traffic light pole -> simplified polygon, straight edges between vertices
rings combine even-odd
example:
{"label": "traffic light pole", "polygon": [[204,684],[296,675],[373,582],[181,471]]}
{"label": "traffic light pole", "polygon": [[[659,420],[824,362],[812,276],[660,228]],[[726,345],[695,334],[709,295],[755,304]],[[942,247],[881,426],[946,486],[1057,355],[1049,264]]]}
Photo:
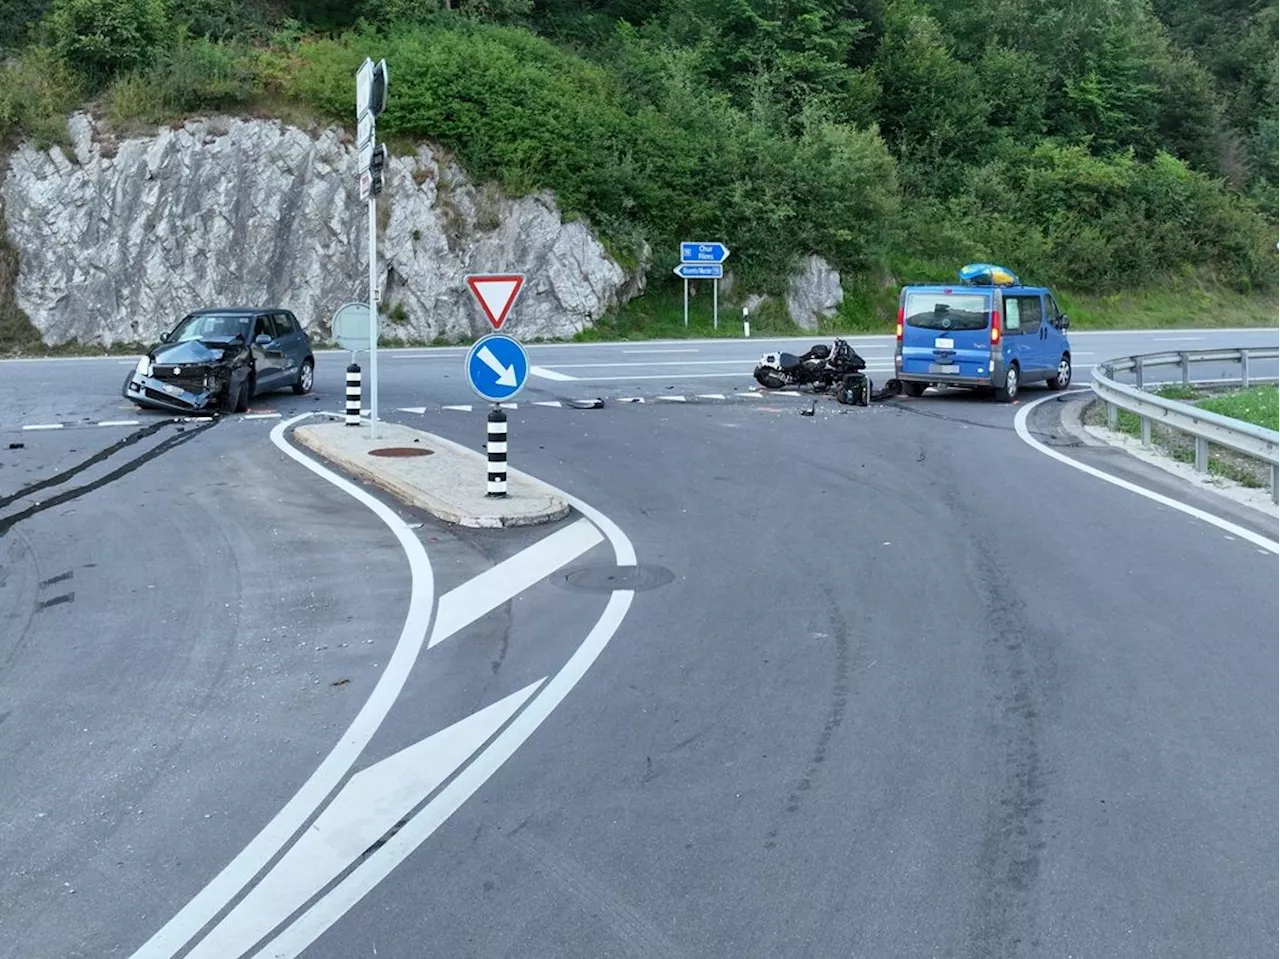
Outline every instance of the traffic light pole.
{"label": "traffic light pole", "polygon": [[[388,75],[385,59],[375,63],[367,57],[356,74],[356,114],[357,126],[360,134],[358,148],[363,158],[366,142],[369,150],[367,165],[359,171],[364,190],[364,178],[368,176],[368,290],[370,373],[370,437],[376,440],[378,433],[378,306],[376,273],[377,255],[377,198],[382,191],[383,173],[386,157],[385,149],[376,142],[376,119],[386,108]],[[360,125],[367,118],[368,124],[368,136],[364,137]]]}

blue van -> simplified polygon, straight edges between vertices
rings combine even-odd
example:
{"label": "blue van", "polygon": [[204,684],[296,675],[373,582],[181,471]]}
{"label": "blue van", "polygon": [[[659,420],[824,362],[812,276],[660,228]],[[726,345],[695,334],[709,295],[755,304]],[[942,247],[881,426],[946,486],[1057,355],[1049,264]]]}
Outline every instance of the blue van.
{"label": "blue van", "polygon": [[960,284],[908,284],[900,291],[895,350],[895,375],[910,395],[919,397],[932,385],[993,389],[1001,402],[1012,402],[1025,382],[1044,381],[1053,390],[1065,389],[1071,381],[1071,350],[1066,331],[1070,323],[1048,288],[1022,285],[1012,272],[989,264],[971,264],[960,271]]}

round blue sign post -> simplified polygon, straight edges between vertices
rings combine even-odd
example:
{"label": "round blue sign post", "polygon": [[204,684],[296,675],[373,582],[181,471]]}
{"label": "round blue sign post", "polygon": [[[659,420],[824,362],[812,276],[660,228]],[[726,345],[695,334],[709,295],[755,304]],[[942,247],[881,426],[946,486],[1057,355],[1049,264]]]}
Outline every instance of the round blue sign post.
{"label": "round blue sign post", "polygon": [[466,373],[469,384],[477,395],[488,402],[497,403],[509,400],[520,392],[528,378],[530,366],[527,354],[519,342],[506,334],[495,333],[483,337],[474,344],[467,356]]}

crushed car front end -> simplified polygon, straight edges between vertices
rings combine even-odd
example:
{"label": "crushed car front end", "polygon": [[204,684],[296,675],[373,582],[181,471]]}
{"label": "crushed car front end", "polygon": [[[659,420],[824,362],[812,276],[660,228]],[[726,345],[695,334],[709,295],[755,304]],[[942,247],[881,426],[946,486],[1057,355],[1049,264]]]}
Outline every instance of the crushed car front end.
{"label": "crushed car front end", "polygon": [[168,357],[164,349],[154,350],[141,358],[122,388],[122,395],[138,405],[183,414],[217,412],[229,394],[238,365],[240,343],[200,343],[204,355],[197,357],[190,356],[190,349],[185,360]]}

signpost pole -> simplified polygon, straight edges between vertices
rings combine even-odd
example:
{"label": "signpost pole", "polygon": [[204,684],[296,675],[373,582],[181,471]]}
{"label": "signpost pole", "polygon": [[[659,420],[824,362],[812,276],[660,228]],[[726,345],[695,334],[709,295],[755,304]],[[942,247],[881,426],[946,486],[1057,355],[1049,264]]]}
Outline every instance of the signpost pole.
{"label": "signpost pole", "polygon": [[377,439],[378,407],[378,323],[376,293],[376,198],[371,195],[368,201],[369,263],[368,271],[370,332],[371,407],[371,439]]}
{"label": "signpost pole", "polygon": [[683,311],[684,325],[687,330],[689,323],[689,317],[688,294],[689,282],[686,277],[683,281],[683,286],[684,292],[683,297]]}
{"label": "signpost pole", "polygon": [[719,278],[713,279],[713,328],[718,330],[718,292]]}

